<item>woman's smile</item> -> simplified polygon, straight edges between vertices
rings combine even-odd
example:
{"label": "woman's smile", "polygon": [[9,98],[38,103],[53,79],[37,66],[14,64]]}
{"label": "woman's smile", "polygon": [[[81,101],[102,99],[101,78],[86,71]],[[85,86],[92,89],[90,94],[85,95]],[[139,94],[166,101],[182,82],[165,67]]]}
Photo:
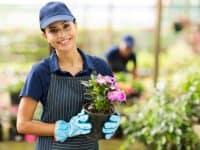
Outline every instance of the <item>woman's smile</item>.
{"label": "woman's smile", "polygon": [[65,45],[67,45],[70,41],[72,38],[66,38],[66,39],[58,41],[58,44]]}

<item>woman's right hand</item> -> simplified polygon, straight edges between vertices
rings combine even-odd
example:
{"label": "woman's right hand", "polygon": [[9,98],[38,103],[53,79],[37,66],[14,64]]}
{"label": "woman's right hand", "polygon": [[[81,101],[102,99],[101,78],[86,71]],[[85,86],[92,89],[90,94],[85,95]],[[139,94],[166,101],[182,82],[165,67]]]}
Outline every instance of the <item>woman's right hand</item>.
{"label": "woman's right hand", "polygon": [[55,129],[55,137],[56,141],[63,142],[69,137],[73,137],[75,136],[87,134],[91,132],[92,125],[88,121],[89,116],[83,110],[77,115],[72,117],[69,122],[63,121],[65,120],[60,120],[56,122]]}

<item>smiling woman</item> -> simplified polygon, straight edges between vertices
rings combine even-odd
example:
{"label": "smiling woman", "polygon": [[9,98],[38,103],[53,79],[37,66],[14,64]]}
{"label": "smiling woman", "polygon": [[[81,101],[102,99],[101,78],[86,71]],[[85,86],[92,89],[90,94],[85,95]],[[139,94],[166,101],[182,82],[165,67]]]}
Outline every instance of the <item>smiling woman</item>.
{"label": "smiling woman", "polygon": [[[90,133],[93,127],[89,121],[89,116],[82,108],[83,105],[89,101],[83,97],[85,88],[82,86],[81,81],[87,81],[90,79],[90,75],[95,72],[104,75],[112,76],[111,70],[108,66],[105,61],[97,57],[91,56],[83,52],[81,49],[77,48],[76,42],[77,34],[77,23],[75,18],[67,6],[62,2],[49,2],[40,9],[40,28],[44,37],[50,45],[53,51],[50,56],[44,59],[33,66],[20,93],[20,102],[17,119],[17,126],[18,132],[26,134],[33,134],[38,136],[35,148],[37,150],[57,150],[61,149],[80,150],[98,150],[98,137],[93,138],[89,138],[86,134]],[[41,115],[41,119],[39,122],[33,121],[33,115],[36,109],[37,103],[41,101],[43,110]],[[114,134],[113,129],[105,127],[107,131],[111,131],[109,138]],[[119,120],[114,123],[116,130],[119,124]],[[113,124],[113,122],[108,121],[104,124]],[[112,115],[109,117],[117,117]],[[118,114],[117,118],[121,118]]]}
{"label": "smiling woman", "polygon": [[65,21],[60,21],[50,24],[44,31],[43,29],[44,36],[48,41],[53,49],[54,46],[55,47],[61,51],[64,51],[69,49],[73,49],[75,48],[76,40],[77,28],[75,20],[75,18],[73,22]]}

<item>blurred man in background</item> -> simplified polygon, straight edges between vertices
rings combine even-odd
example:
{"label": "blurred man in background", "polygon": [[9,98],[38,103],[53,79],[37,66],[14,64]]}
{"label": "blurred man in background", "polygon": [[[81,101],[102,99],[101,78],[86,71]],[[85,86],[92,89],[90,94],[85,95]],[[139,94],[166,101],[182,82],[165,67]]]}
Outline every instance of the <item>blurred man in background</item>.
{"label": "blurred man in background", "polygon": [[123,37],[119,45],[115,45],[110,48],[106,51],[106,58],[113,72],[114,73],[123,72],[127,72],[130,70],[127,70],[127,64],[130,62],[134,63],[133,64],[133,68],[132,66],[131,72],[134,78],[138,77],[137,76],[137,72],[136,67],[137,69],[136,62],[136,56],[134,46],[135,48],[135,41],[134,37],[130,35],[127,35]]}

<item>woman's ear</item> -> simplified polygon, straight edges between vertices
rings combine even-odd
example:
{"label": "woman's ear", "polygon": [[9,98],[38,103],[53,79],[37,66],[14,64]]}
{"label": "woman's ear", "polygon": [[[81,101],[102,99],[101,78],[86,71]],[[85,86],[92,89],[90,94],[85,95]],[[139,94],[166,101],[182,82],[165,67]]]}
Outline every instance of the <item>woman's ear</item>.
{"label": "woman's ear", "polygon": [[77,26],[77,21],[74,21],[75,28],[77,29],[78,25]]}
{"label": "woman's ear", "polygon": [[45,32],[42,32],[42,36],[46,39],[47,39],[47,37]]}

